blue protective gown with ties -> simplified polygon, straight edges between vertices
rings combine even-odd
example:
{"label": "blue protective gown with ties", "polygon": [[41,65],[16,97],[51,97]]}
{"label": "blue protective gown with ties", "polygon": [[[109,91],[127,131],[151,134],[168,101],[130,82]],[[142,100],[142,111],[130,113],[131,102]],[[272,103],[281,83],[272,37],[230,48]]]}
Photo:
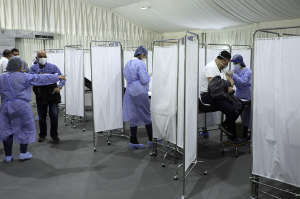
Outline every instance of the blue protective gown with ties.
{"label": "blue protective gown with ties", "polygon": [[31,105],[30,106],[31,96],[31,86],[39,86],[57,83],[59,80],[57,74],[53,75],[44,75],[30,74],[18,72],[14,72],[10,73],[4,73],[0,75],[0,93],[2,101],[0,111],[0,140],[5,140],[8,136],[13,135],[16,142],[20,144],[28,144],[34,142],[36,133],[34,118]]}
{"label": "blue protective gown with ties", "polygon": [[123,120],[126,122],[130,122],[131,127],[150,124],[152,123],[150,109],[150,103],[148,95],[149,87],[150,77],[147,72],[145,63],[141,60],[137,59],[133,59],[126,64],[124,71],[124,76],[127,82],[127,85],[124,97],[123,110]]}
{"label": "blue protective gown with ties", "polygon": [[[250,69],[246,67],[245,67],[241,69],[236,69],[234,70],[233,79],[236,87],[236,91],[235,95],[240,99],[251,101],[252,91],[252,73]],[[242,118],[243,125],[247,127],[250,127],[251,110],[251,106],[249,106],[245,108],[241,116]]]}

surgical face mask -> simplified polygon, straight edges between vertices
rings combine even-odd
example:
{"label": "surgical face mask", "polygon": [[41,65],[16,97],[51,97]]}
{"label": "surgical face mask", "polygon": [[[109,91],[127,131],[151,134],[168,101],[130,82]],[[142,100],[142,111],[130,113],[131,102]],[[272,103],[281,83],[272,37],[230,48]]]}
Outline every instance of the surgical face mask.
{"label": "surgical face mask", "polygon": [[234,70],[238,70],[237,71],[241,69],[241,65],[239,64],[234,64]]}
{"label": "surgical face mask", "polygon": [[40,58],[39,57],[38,62],[40,65],[45,65],[47,61],[47,58]]}

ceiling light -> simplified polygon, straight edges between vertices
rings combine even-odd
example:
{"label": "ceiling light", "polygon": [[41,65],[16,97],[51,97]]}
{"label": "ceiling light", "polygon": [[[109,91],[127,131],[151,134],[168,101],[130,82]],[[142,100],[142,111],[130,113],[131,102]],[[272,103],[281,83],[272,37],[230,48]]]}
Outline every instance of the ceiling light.
{"label": "ceiling light", "polygon": [[141,6],[140,8],[141,10],[145,10],[150,9],[150,6]]}

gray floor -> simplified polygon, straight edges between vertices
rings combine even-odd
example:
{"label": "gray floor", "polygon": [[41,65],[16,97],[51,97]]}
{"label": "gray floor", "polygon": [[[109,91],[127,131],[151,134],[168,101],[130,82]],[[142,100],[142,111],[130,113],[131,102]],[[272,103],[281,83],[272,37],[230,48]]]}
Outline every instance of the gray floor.
{"label": "gray floor", "polygon": [[[182,188],[181,181],[174,181],[173,177],[175,173],[176,164],[174,158],[168,158],[166,169],[160,166],[161,157],[151,158],[148,154],[150,150],[130,151],[127,146],[128,141],[122,138],[112,137],[112,146],[107,146],[103,137],[98,136],[98,151],[94,153],[92,149],[92,138],[91,123],[87,123],[74,130],[70,126],[64,127],[62,116],[59,129],[62,141],[60,145],[54,146],[49,143],[35,143],[30,146],[30,150],[35,157],[30,161],[24,162],[15,161],[11,164],[0,163],[0,196],[10,199],[51,199],[55,198],[62,199],[116,199],[120,198],[125,199],[174,199],[180,197]],[[251,162],[247,147],[242,148],[240,158],[235,158],[231,152],[227,152],[224,156],[220,155],[217,132],[207,140],[199,139],[199,157],[207,162],[196,167],[187,179],[187,197],[191,199],[244,199],[249,198],[249,175]],[[208,169],[208,176],[202,175],[202,171]],[[17,158],[18,146],[14,147],[14,153]],[[82,132],[81,128],[87,128],[87,132]],[[140,139],[145,142],[145,138]]]}

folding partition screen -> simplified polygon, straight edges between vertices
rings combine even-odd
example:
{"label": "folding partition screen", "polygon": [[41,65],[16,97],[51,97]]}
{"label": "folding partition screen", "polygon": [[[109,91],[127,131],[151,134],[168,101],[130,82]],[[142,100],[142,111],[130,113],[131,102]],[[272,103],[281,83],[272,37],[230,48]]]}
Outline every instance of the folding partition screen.
{"label": "folding partition screen", "polygon": [[103,45],[107,43],[99,42],[96,41],[91,43],[91,64],[92,78],[93,105],[94,127],[94,132],[99,132],[103,131],[119,129],[123,128],[122,105],[123,94],[122,85],[122,47],[119,45],[115,46]]}
{"label": "folding partition screen", "polygon": [[84,52],[81,46],[66,46],[65,49],[65,55],[64,53],[65,61],[65,74],[67,79],[65,89],[66,110],[66,114],[68,115],[84,117],[85,116],[84,109],[84,56]]}
{"label": "folding partition screen", "polygon": [[153,63],[152,85],[151,110],[153,125],[153,133],[155,138],[161,138],[179,146],[183,148],[183,139],[177,140],[176,120],[177,118],[177,92],[178,56],[178,47],[176,44],[171,46],[166,47],[154,46]]}
{"label": "folding partition screen", "polygon": [[300,50],[300,37],[294,37],[292,38],[258,39],[255,42],[254,68],[253,106],[253,174],[300,187],[300,174],[299,170],[300,160],[300,135],[299,131],[300,127],[300,98],[299,81],[300,67],[298,59]]}

